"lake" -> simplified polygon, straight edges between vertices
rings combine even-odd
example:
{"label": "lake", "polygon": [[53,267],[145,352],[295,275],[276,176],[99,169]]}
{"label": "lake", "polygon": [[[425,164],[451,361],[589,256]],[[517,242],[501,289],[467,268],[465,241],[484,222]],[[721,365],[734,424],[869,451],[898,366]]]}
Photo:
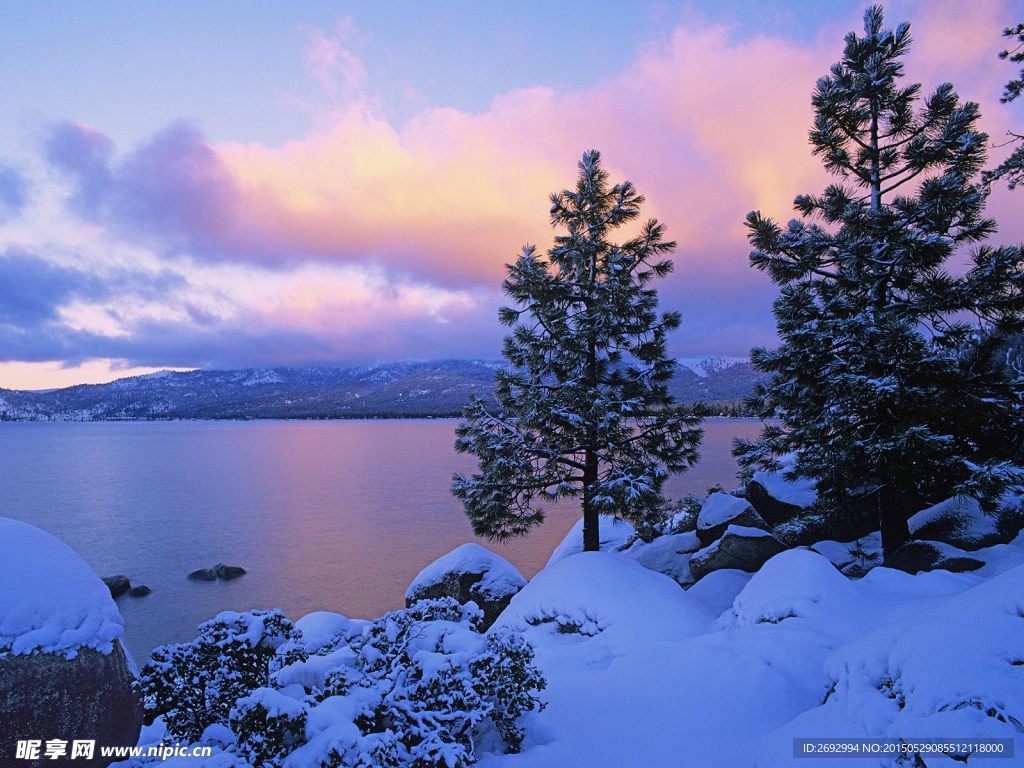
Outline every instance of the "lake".
{"label": "lake", "polygon": [[[334,611],[365,619],[402,606],[405,588],[423,566],[473,537],[459,504],[447,491],[453,472],[472,472],[475,460],[453,452],[455,420],[375,420],[371,421],[0,423],[0,514],[37,525],[71,545],[103,576],[119,573],[154,590],[148,597],[117,599],[126,623],[126,645],[140,664],[157,645],[193,638],[197,625],[225,609],[281,608],[294,619],[314,610]],[[668,481],[667,495],[703,494],[710,485],[734,486],[737,467],[729,452],[733,437],[754,437],[760,426],[755,420],[708,419],[702,461],[692,471]],[[528,578],[538,571],[580,513],[572,503],[553,507],[545,524],[524,539],[501,545],[481,542],[513,561]],[[220,562],[242,565],[249,573],[234,581],[205,583],[186,580],[188,572]]]}

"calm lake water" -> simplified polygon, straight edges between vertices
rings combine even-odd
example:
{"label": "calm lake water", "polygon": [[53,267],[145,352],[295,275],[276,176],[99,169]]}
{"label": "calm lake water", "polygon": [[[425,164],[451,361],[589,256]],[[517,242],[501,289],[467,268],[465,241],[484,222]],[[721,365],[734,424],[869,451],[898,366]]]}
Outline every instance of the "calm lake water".
{"label": "calm lake water", "polygon": [[[397,420],[385,421],[63,423],[0,423],[0,514],[40,526],[74,547],[101,576],[119,573],[154,590],[145,598],[120,597],[118,603],[126,622],[127,645],[140,664],[155,646],[194,638],[196,626],[224,609],[282,608],[292,619],[314,610],[332,610],[354,617],[371,617],[402,606],[405,588],[423,566],[473,537],[459,504],[447,492],[452,473],[473,471],[473,459],[453,452],[454,420]],[[708,420],[701,464],[668,483],[667,494],[703,493],[710,484],[734,485],[736,466],[729,451],[734,436],[752,437],[760,428],[756,420]],[[528,578],[538,571],[579,514],[568,502],[552,510],[546,523],[527,538],[503,545],[481,542],[513,561]],[[242,565],[249,574],[230,582],[188,582],[187,572],[219,562]]]}

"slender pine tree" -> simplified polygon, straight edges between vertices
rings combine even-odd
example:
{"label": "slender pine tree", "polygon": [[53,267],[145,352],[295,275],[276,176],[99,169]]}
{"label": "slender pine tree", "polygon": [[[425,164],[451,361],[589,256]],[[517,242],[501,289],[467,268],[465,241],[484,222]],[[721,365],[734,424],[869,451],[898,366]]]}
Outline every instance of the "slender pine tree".
{"label": "slender pine tree", "polygon": [[754,349],[754,366],[771,376],[751,402],[768,424],[756,442],[737,441],[734,451],[744,465],[777,468],[781,455],[796,454],[792,474],[816,479],[822,508],[845,511],[872,509],[878,518],[886,554],[908,540],[907,517],[921,506],[961,492],[992,500],[1018,478],[1006,437],[1021,427],[1021,383],[994,359],[1003,337],[1020,329],[1024,310],[1020,248],[978,247],[968,268],[956,271],[955,257],[961,247],[987,239],[996,225],[983,215],[985,189],[975,180],[984,162],[987,136],[977,130],[978,105],[961,101],[948,83],[922,101],[919,84],[903,85],[903,57],[911,43],[908,23],[887,30],[880,6],[865,11],[864,35],[847,34],[843,58],[818,82],[812,100],[816,118],[809,135],[813,151],[839,180],[819,196],[801,195],[794,202],[801,217],[783,228],[757,211],[747,215],[752,266],[768,273],[781,290],[774,308],[781,344],[776,350]]}
{"label": "slender pine tree", "polygon": [[681,323],[678,312],[658,312],[658,296],[651,282],[672,272],[672,262],[665,257],[676,245],[664,239],[664,226],[653,219],[640,226],[637,235],[620,243],[612,242],[612,233],[638,218],[644,199],[628,180],[611,186],[597,150],[582,155],[576,187],[551,195],[551,226],[561,230],[545,258],[529,245],[510,266],[502,288],[512,303],[498,312],[502,323],[513,328],[502,349],[509,366],[496,372],[497,413],[476,398],[466,409],[457,431],[456,450],[477,456],[480,470],[470,478],[456,474],[451,492],[462,501],[475,533],[498,540],[524,534],[544,519],[543,503],[563,498],[582,499],[584,550],[599,549],[599,514],[611,514],[641,525],[659,518],[666,504],[661,488],[669,474],[686,470],[696,459],[702,434],[698,410],[675,405],[667,387],[676,367],[666,353],[666,336]]}

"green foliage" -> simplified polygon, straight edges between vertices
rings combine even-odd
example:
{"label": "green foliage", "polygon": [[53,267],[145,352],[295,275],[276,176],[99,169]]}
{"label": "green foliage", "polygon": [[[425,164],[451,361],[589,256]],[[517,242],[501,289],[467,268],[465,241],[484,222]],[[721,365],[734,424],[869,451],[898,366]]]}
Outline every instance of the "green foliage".
{"label": "green foliage", "polygon": [[[984,174],[985,181],[989,183],[998,179],[1005,180],[1009,188],[1013,189],[1024,181],[1024,135],[1008,130],[1009,139],[1006,144],[1019,144],[1007,159],[996,168]],[[1024,21],[1003,30],[1003,35],[1010,39],[1014,47],[999,52],[999,58],[1016,63],[1024,62]],[[1024,67],[1017,77],[1011,80],[1005,85],[1003,94],[1000,100],[1004,103],[1012,102],[1024,93]]]}
{"label": "green foliage", "polygon": [[[305,742],[305,731],[308,714],[306,708],[270,689],[259,689],[256,693],[238,700],[230,713],[230,729],[236,735],[236,751],[255,768],[279,768],[290,752]],[[282,700],[276,703],[275,698]]]}
{"label": "green foliage", "polygon": [[[197,742],[206,728],[215,723],[228,724],[236,739],[222,759],[244,760],[254,768],[280,768],[286,764],[316,765],[325,768],[467,768],[476,762],[476,745],[490,734],[492,744],[504,743],[505,752],[519,751],[524,735],[522,716],[545,706],[538,696],[546,682],[534,664],[533,648],[519,635],[502,629],[483,636],[475,629],[482,614],[476,606],[445,599],[420,601],[410,608],[392,612],[368,624],[361,633],[343,633],[310,656],[302,649],[301,634],[278,612],[224,614],[203,625],[195,641],[159,649],[141,675],[148,721],[163,715],[170,735],[181,742]],[[309,661],[316,669],[328,665],[321,683],[282,684],[293,665]]]}
{"label": "green foliage", "polygon": [[280,611],[255,611],[245,614],[226,612],[200,626],[200,633],[193,641],[160,647],[153,652],[151,661],[142,669],[138,682],[142,696],[145,720],[148,724],[162,715],[169,734],[182,741],[196,742],[207,727],[214,724],[227,724],[230,712],[236,701],[262,686],[266,686],[277,667],[301,659],[303,652],[294,650],[280,656],[277,651],[285,642],[296,637],[298,633]]}
{"label": "green foliage", "polygon": [[831,184],[821,196],[801,195],[794,201],[801,218],[784,227],[754,211],[747,216],[752,265],[769,274],[781,289],[774,310],[782,346],[774,350],[754,349],[753,364],[772,379],[757,389],[751,404],[764,419],[779,417],[781,423],[767,425],[756,442],[738,441],[735,450],[744,466],[777,469],[781,455],[796,453],[795,474],[816,479],[821,504],[841,509],[852,503],[877,507],[887,551],[907,538],[906,516],[924,502],[934,502],[960,491],[991,499],[1016,479],[1006,437],[1021,430],[1022,385],[995,356],[1003,337],[1022,328],[1021,251],[1017,248],[978,247],[965,274],[955,275],[946,266],[959,248],[988,238],[996,224],[983,216],[985,189],[973,180],[984,164],[987,136],[977,130],[978,105],[961,101],[949,83],[922,100],[918,84],[902,85],[902,57],[910,46],[909,24],[885,29],[881,7],[866,11],[864,35],[847,34],[843,58],[817,83],[812,102],[816,115],[810,135],[814,153],[845,183]]}
{"label": "green foliage", "polygon": [[479,399],[469,405],[457,430],[456,450],[477,456],[481,470],[470,478],[457,474],[451,492],[462,501],[476,534],[498,539],[522,535],[544,520],[543,503],[562,498],[582,498],[585,522],[585,548],[596,548],[598,513],[614,514],[636,523],[660,519],[664,513],[663,483],[670,473],[685,471],[696,459],[701,435],[699,409],[676,406],[667,388],[675,369],[665,350],[667,334],[680,325],[678,312],[659,313],[652,281],[670,273],[673,264],[666,256],[676,245],[664,239],[664,226],[653,219],[639,226],[635,236],[618,243],[611,239],[614,232],[638,219],[644,199],[628,181],[611,185],[597,151],[582,156],[576,187],[551,196],[551,224],[560,231],[546,257],[529,245],[509,268],[503,287],[512,304],[500,310],[499,319],[512,329],[502,349],[509,366],[496,374],[497,413]]}

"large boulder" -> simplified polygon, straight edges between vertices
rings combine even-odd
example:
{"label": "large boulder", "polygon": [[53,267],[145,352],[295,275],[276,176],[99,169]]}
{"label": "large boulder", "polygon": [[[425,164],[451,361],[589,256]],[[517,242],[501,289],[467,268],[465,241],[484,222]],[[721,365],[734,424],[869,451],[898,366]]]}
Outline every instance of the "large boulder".
{"label": "large boulder", "polygon": [[897,549],[884,563],[885,567],[901,570],[911,574],[916,574],[923,571],[944,570],[952,572],[969,572],[983,567],[985,563],[978,559],[971,557],[965,552],[942,542],[924,541],[912,541]]}
{"label": "large boulder", "polygon": [[[0,660],[0,750],[11,750],[5,757],[14,758],[14,747],[20,740],[66,740],[69,759],[75,738],[95,740],[94,760],[75,759],[68,763],[46,759],[15,761],[0,760],[1,765],[48,766],[56,765],[107,766],[116,758],[100,758],[99,746],[131,746],[137,741],[142,723],[139,701],[132,687],[135,675],[119,641],[115,641],[111,651],[105,654],[90,648],[83,648],[70,660],[64,654],[36,653],[25,655],[9,655]],[[39,757],[45,758],[41,749]]]}
{"label": "large boulder", "polygon": [[503,558],[478,544],[470,542],[459,547],[438,559],[421,571],[409,586],[405,596],[406,606],[410,607],[419,600],[451,597],[462,603],[475,602],[484,615],[480,630],[486,630],[507,606],[513,596],[525,586],[526,580],[513,565]]}
{"label": "large boulder", "polygon": [[[72,549],[44,531],[21,522],[0,517],[0,751],[0,765],[15,764],[14,747],[20,740],[66,740],[69,760],[74,739],[94,739],[97,746],[92,761],[79,757],[68,765],[107,766],[114,758],[101,758],[98,746],[129,746],[137,743],[142,720],[132,665],[120,643],[124,625],[108,587]],[[38,759],[17,760],[18,766],[61,765],[65,762],[46,759],[42,749]]]}
{"label": "large boulder", "polygon": [[730,525],[719,540],[695,553],[689,560],[689,567],[693,578],[698,581],[710,572],[722,569],[737,569],[749,572],[756,571],[773,556],[783,551],[785,547],[769,532],[759,529]]}
{"label": "large boulder", "polygon": [[998,528],[998,521],[996,517],[985,512],[975,498],[964,495],[957,495],[915,514],[907,521],[911,535],[917,539],[943,542],[963,550],[975,550],[999,543],[1003,538]]}
{"label": "large boulder", "polygon": [[769,530],[769,526],[746,499],[719,492],[709,495],[702,506],[698,517],[696,530],[701,543],[706,546],[719,539],[730,525]]}
{"label": "large boulder", "polygon": [[763,519],[773,526],[789,521],[799,516],[803,511],[814,505],[817,495],[814,481],[803,478],[788,480],[785,475],[792,469],[795,460],[795,456],[789,455],[779,459],[780,471],[755,471],[745,490],[746,497],[757,512]]}

